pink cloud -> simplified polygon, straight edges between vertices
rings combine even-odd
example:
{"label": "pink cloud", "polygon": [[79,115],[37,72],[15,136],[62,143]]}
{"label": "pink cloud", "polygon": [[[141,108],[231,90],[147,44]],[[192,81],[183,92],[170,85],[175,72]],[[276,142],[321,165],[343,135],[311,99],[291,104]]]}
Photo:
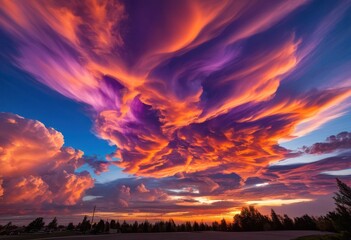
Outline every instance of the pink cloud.
{"label": "pink cloud", "polygon": [[1,202],[5,205],[10,205],[19,204],[39,206],[44,203],[51,203],[59,205],[73,205],[80,201],[86,190],[94,186],[94,181],[88,172],[75,173],[76,169],[85,163],[82,151],[63,146],[64,140],[61,133],[51,128],[48,128],[40,122],[35,120],[26,119],[17,115],[8,113],[0,113],[0,136],[1,156],[0,161],[2,168],[2,186],[1,190],[3,197]]}
{"label": "pink cloud", "polygon": [[151,191],[147,189],[144,184],[141,184],[137,186],[136,189],[137,192],[142,193],[150,192]]}
{"label": "pink cloud", "polygon": [[[48,203],[73,208],[78,204],[87,210],[92,202],[121,211],[185,211],[187,215],[193,209],[198,213],[224,213],[247,202],[249,198],[267,196],[280,199],[325,194],[332,189],[332,178],[319,173],[330,170],[339,170],[349,164],[348,159],[336,158],[338,166],[334,166],[330,160],[322,160],[320,165],[310,164],[278,169],[269,168],[269,164],[299,154],[279,146],[279,140],[307,134],[323,124],[344,114],[351,92],[349,83],[330,85],[337,76],[331,74],[324,82],[329,84],[314,83],[312,88],[302,88],[307,82],[295,84],[290,82],[307,74],[306,67],[315,61],[313,54],[350,6],[349,2],[339,3],[331,13],[318,19],[318,25],[306,21],[306,29],[315,29],[309,38],[302,34],[305,28],[291,27],[290,16],[308,8],[309,1],[278,1],[267,4],[262,1],[223,1],[213,6],[205,1],[180,1],[140,2],[132,8],[118,1],[89,1],[88,5],[79,2],[29,1],[5,1],[0,7],[0,25],[14,40],[18,53],[13,57],[15,65],[33,76],[38,81],[65,96],[88,106],[94,122],[93,130],[101,138],[116,146],[116,152],[110,156],[124,171],[144,178],[97,185],[88,173],[75,173],[76,169],[86,163],[94,168],[96,175],[106,171],[111,163],[85,157],[82,151],[65,146],[62,134],[38,121],[26,119],[13,114],[0,114],[0,164],[2,168],[0,190],[5,205],[17,204],[28,198],[27,203],[40,206]],[[307,153],[323,153],[349,147],[349,135],[305,148]],[[80,201],[87,191],[93,197],[91,201]],[[331,41],[329,46],[332,50],[335,44]]]}
{"label": "pink cloud", "polygon": [[[227,166],[226,172],[234,172],[240,167],[243,178],[253,174],[270,162],[282,159],[288,151],[278,147],[278,140],[293,137],[296,126],[346,100],[350,93],[349,88],[322,89],[315,92],[304,92],[296,94],[280,94],[279,89],[287,76],[295,71],[301,59],[301,52],[316,48],[321,41],[299,39],[293,30],[287,34],[278,34],[270,41],[243,44],[242,39],[253,39],[277,26],[279,21],[289,16],[309,1],[275,2],[270,4],[229,1],[211,7],[200,1],[161,2],[157,4],[138,5],[131,13],[123,3],[116,1],[91,1],[90,4],[43,2],[26,1],[19,3],[7,2],[1,6],[0,25],[18,40],[20,55],[15,57],[18,66],[31,74],[39,81],[67,97],[86,104],[92,109],[94,121],[94,131],[102,138],[119,147],[114,156],[121,159],[116,164],[129,173],[142,176],[159,177],[172,176],[179,172],[193,172],[215,169],[223,163]],[[334,16],[339,10],[329,16],[334,22],[326,29],[317,28],[316,35],[323,37],[339,19]],[[100,163],[96,173],[106,171],[108,164]],[[167,15],[155,14],[160,6]],[[333,115],[340,116],[339,110]]]}
{"label": "pink cloud", "polygon": [[2,177],[1,179],[0,177],[0,197],[2,197],[4,192],[3,185],[2,187],[3,181]]}
{"label": "pink cloud", "polygon": [[305,146],[301,149],[307,153],[312,154],[321,154],[328,153],[332,152],[336,150],[349,149],[351,148],[351,133],[346,131],[338,134],[336,136],[334,135],[328,137],[325,142],[314,143],[313,145],[309,147]]}
{"label": "pink cloud", "polygon": [[51,204],[53,197],[53,193],[50,191],[49,186],[46,182],[44,182],[42,178],[38,176],[28,175],[30,176],[25,177],[11,178],[6,181],[3,200],[5,204],[14,204],[35,205],[37,206],[41,204],[46,202]]}

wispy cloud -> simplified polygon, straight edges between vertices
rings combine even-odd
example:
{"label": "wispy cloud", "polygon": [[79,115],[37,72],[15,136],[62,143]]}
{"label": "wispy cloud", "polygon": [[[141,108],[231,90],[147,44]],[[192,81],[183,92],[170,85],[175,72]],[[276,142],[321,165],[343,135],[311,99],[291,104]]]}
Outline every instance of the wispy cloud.
{"label": "wispy cloud", "polygon": [[[63,134],[36,121],[9,114],[2,114],[0,148],[3,170],[0,190],[6,203],[19,203],[27,190],[34,192],[30,202],[57,203],[64,205],[79,204],[86,191],[91,196],[103,196],[84,202],[87,207],[92,202],[104,202],[112,209],[138,209],[145,212],[152,212],[163,206],[168,212],[189,212],[192,207],[203,214],[234,211],[238,205],[248,203],[258,190],[274,199],[284,200],[288,194],[294,194],[294,199],[311,199],[310,195],[330,192],[332,179],[321,172],[340,170],[349,160],[341,161],[338,154],[322,157],[318,163],[310,161],[299,166],[269,166],[275,162],[302,154],[279,146],[279,140],[302,136],[345,113],[350,100],[351,88],[349,83],[329,85],[345,74],[331,75],[318,83],[307,71],[316,63],[324,41],[344,17],[351,4],[347,1],[334,3],[329,14],[316,14],[316,21],[301,21],[297,18],[311,7],[311,1],[273,1],[268,4],[262,1],[221,1],[214,5],[206,1],[160,1],[132,3],[116,1],[84,1],[30,1],[3,1],[0,7],[0,27],[16,43],[16,52],[12,55],[13,64],[47,86],[65,96],[89,107],[95,134],[118,148],[111,158],[119,161],[107,162],[85,157],[81,151],[63,145]],[[97,174],[108,170],[109,164],[115,164],[128,173],[141,177],[94,185],[94,181],[88,173],[75,173],[76,168],[86,163],[93,167]],[[304,153],[331,153],[340,148],[349,149],[349,139],[335,140],[305,148]],[[210,206],[207,212],[198,205],[189,203],[189,198],[198,202],[207,202]],[[302,77],[311,78],[311,84],[298,82]],[[338,169],[333,169],[330,160],[336,158]],[[230,194],[242,194],[238,200],[233,201]],[[21,194],[11,195],[8,189],[15,189]],[[303,177],[312,170],[312,179]],[[214,195],[223,197],[224,201],[218,202]],[[328,47],[336,47],[336,43],[331,41]],[[332,65],[325,64],[322,68],[331,69]],[[273,188],[280,190],[279,194],[274,194]]]}

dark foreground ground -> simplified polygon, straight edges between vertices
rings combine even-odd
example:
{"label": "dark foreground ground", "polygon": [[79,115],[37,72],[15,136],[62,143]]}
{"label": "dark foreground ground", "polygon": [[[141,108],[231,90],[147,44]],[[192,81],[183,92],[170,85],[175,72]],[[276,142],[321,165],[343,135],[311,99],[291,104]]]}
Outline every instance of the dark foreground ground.
{"label": "dark foreground ground", "polygon": [[264,232],[194,232],[158,233],[137,233],[117,234],[95,235],[81,235],[75,236],[53,237],[33,236],[36,238],[25,236],[18,236],[8,237],[4,238],[0,236],[0,240],[9,239],[13,240],[18,239],[47,239],[54,240],[52,239],[67,240],[135,240],[290,240],[301,236],[314,235],[323,235],[328,233],[316,231],[266,231]]}

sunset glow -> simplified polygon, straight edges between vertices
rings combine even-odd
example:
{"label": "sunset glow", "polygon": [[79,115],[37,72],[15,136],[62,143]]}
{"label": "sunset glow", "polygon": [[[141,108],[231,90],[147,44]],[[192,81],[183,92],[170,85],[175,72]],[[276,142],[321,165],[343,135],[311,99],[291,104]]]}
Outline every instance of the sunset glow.
{"label": "sunset glow", "polygon": [[[96,205],[97,216],[130,220],[163,219],[211,221],[223,218],[230,219],[244,206],[255,205],[264,212],[271,207],[279,206],[279,214],[295,214],[294,207],[304,209],[308,214],[321,215],[333,209],[333,200],[326,202],[321,198],[336,192],[335,177],[340,177],[345,183],[351,184],[351,49],[351,1],[298,0],[288,1],[233,1],[181,0],[129,1],[109,0],[69,1],[47,0],[0,0],[0,96],[0,224],[12,216],[41,215],[47,216],[72,214],[72,219],[89,214]],[[318,212],[308,207],[312,203],[319,208]]]}

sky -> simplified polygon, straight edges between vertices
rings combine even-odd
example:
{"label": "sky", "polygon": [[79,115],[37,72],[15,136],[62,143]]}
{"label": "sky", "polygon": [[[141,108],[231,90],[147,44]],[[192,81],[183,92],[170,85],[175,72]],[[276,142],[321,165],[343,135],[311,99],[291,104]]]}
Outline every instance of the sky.
{"label": "sky", "polygon": [[280,214],[287,214],[293,217],[307,213],[316,216],[322,215],[334,209],[332,196],[336,189],[335,177],[351,185],[351,47],[351,0],[244,1],[170,0],[136,1],[84,1],[0,0],[0,222],[28,220],[34,216],[60,216],[67,221],[80,219],[96,206],[97,217],[133,220],[156,220],[172,218],[177,221],[196,220],[210,221],[233,217],[243,206],[254,205],[263,213],[268,213],[272,207]]}

